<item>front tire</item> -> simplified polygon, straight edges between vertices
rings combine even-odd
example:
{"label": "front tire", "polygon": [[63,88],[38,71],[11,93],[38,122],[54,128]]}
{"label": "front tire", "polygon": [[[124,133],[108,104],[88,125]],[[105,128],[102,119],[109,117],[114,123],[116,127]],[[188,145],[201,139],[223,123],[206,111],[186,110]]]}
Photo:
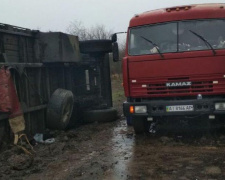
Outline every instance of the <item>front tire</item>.
{"label": "front tire", "polygon": [[131,116],[127,116],[126,119],[127,126],[132,126],[132,117]]}
{"label": "front tire", "polygon": [[142,117],[132,117],[132,122],[135,133],[136,134],[143,134],[145,131],[145,119]]}
{"label": "front tire", "polygon": [[112,108],[108,108],[106,109],[93,110],[85,111],[83,114],[83,120],[85,123],[100,122],[109,122],[114,121],[118,118],[117,111],[116,109]]}

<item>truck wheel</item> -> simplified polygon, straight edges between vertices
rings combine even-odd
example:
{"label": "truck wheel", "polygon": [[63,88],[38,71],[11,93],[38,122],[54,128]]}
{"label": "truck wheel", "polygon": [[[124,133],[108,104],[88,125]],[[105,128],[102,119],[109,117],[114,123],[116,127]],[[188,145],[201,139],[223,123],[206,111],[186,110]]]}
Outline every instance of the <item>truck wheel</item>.
{"label": "truck wheel", "polygon": [[144,121],[143,117],[132,117],[132,122],[134,130],[136,134],[141,134],[145,132],[145,119]]}
{"label": "truck wheel", "polygon": [[72,114],[74,101],[73,94],[71,91],[63,89],[58,89],[56,90],[55,90],[50,99],[47,108],[47,127],[51,129],[65,130],[67,126],[69,123],[71,115]]}
{"label": "truck wheel", "polygon": [[112,52],[112,41],[110,40],[88,40],[84,41],[80,41],[80,52],[83,53],[99,53],[97,52],[107,53]]}
{"label": "truck wheel", "polygon": [[127,124],[128,126],[132,126],[132,117],[131,116],[127,116],[126,119]]}
{"label": "truck wheel", "polygon": [[117,114],[117,110],[113,108],[109,108],[107,109],[93,110],[85,111],[83,115],[83,120],[85,123],[89,123],[97,121],[98,122],[108,122],[116,120],[118,118]]}

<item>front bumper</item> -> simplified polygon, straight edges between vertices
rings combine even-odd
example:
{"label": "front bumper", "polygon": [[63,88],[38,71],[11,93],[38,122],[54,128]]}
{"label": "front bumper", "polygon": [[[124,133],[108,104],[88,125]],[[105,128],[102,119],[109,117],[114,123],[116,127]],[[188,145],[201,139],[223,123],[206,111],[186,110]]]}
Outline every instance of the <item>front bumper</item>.
{"label": "front bumper", "polygon": [[[225,102],[225,98],[219,98],[215,99],[209,98],[211,99],[191,100],[159,100],[140,102],[125,102],[123,103],[123,107],[124,115],[127,116],[143,116],[147,117],[162,116],[185,116],[206,115],[221,115],[225,114],[225,110],[215,110],[215,103],[221,102]],[[193,105],[193,111],[183,111],[167,112],[166,110],[166,106],[181,106],[183,105]],[[147,113],[130,113],[130,106],[147,106]]]}

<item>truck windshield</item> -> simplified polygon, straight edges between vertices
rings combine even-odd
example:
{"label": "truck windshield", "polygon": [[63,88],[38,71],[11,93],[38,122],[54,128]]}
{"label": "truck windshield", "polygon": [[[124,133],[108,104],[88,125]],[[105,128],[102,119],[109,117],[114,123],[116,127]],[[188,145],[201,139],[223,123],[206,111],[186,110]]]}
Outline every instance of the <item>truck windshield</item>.
{"label": "truck windshield", "polygon": [[[191,51],[215,49],[225,49],[225,19],[214,19],[212,20],[201,20],[181,21],[175,22],[165,23],[154,25],[149,25],[140,27],[131,28],[129,38],[129,52],[128,50],[129,55],[134,55],[155,54],[159,53],[156,48],[153,44],[145,40],[146,38],[152,42],[157,46],[160,53],[171,53],[178,52]],[[200,36],[205,39],[207,43],[198,37]],[[195,34],[192,33],[195,32]]]}

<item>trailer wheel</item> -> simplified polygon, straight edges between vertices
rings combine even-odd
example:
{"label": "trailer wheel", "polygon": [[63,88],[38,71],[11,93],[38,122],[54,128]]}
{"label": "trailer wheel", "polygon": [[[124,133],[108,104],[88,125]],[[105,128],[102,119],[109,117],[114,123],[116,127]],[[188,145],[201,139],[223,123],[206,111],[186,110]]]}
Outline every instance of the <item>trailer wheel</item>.
{"label": "trailer wheel", "polygon": [[71,91],[63,89],[59,89],[55,90],[50,99],[48,104],[47,111],[47,127],[51,129],[65,130],[67,126],[69,123],[71,115],[72,114],[74,101],[73,94]]}
{"label": "trailer wheel", "polygon": [[132,122],[135,133],[136,134],[141,134],[145,132],[145,119],[144,121],[143,117],[132,117]]}
{"label": "trailer wheel", "polygon": [[112,52],[112,41],[110,40],[88,40],[84,41],[80,41],[80,49],[81,53],[100,53],[98,52],[107,53]]}
{"label": "trailer wheel", "polygon": [[109,108],[107,109],[93,110],[85,111],[83,114],[83,120],[85,123],[89,123],[97,121],[98,122],[108,122],[116,120],[118,118],[117,114],[117,110],[113,108]]}

